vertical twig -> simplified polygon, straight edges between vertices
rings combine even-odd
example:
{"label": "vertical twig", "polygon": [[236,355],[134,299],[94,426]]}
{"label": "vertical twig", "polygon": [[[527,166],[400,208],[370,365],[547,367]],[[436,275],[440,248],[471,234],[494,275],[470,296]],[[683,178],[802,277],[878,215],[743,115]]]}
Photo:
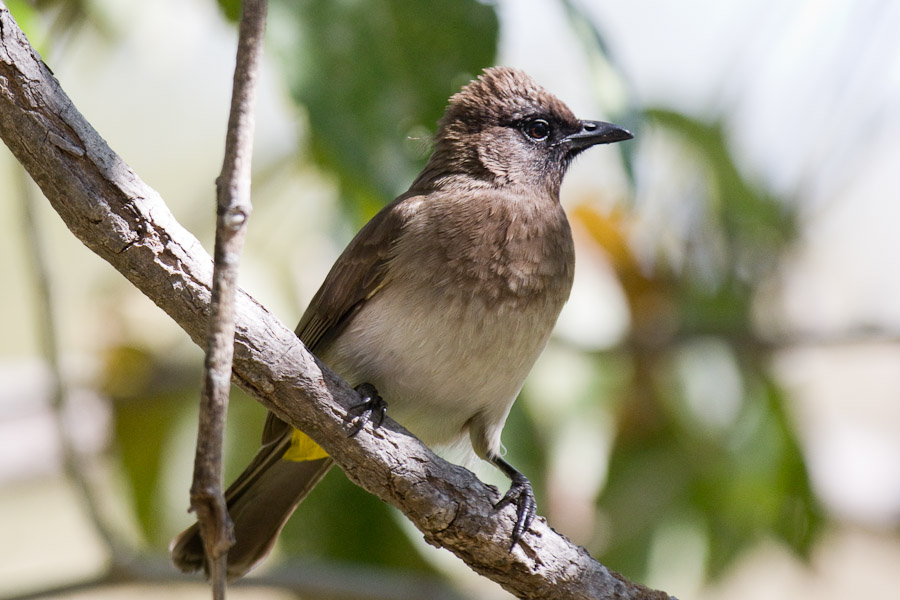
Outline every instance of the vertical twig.
{"label": "vertical twig", "polygon": [[240,27],[233,90],[222,171],[217,181],[217,219],[212,296],[193,483],[191,489],[191,508],[196,511],[208,559],[209,576],[215,600],[225,599],[227,552],[233,542],[233,532],[222,492],[222,446],[230,386],[234,339],[234,307],[239,260],[251,207],[250,194],[252,144],[254,127],[253,108],[255,101],[267,6],[267,0],[244,0]]}

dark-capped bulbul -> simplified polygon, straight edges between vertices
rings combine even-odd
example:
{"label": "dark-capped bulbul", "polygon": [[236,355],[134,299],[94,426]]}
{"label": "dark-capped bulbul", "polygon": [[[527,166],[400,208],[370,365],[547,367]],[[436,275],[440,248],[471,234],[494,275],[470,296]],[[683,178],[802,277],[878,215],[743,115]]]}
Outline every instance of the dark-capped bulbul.
{"label": "dark-capped bulbul", "polygon": [[[559,199],[560,184],[573,158],[591,146],[631,139],[631,133],[610,123],[577,119],[567,106],[519,70],[495,66],[452,96],[438,127],[430,160],[408,190],[374,216],[358,233],[337,260],[295,329],[305,346],[363,394],[376,423],[386,401],[390,415],[433,449],[469,443],[477,456],[494,464],[511,479],[511,487],[496,506],[515,505],[517,513],[510,550],[532,523],[536,508],[530,481],[501,456],[501,429],[527,375],[546,343],[573,283],[574,251],[571,231]],[[262,447],[248,467],[225,492],[236,540],[228,555],[228,577],[241,577],[268,554],[287,519],[334,462],[313,440],[269,413],[263,434]],[[183,571],[193,571],[207,566],[196,523],[172,541],[173,561]]]}

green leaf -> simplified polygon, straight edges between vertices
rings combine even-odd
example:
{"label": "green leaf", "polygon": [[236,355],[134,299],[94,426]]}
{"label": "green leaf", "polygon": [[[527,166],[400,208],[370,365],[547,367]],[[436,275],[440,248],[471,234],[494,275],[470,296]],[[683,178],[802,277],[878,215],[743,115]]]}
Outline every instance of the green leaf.
{"label": "green leaf", "polygon": [[[761,362],[751,359],[742,362],[746,392],[735,420],[713,435],[687,408],[661,362],[654,365],[652,371],[657,381],[649,398],[632,397],[623,406],[623,422],[632,425],[623,429],[611,459],[608,485],[599,503],[611,524],[608,547],[602,549],[601,560],[628,576],[644,579],[654,538],[674,523],[690,527],[705,539],[707,567],[711,575],[718,575],[742,549],[759,540],[774,537],[805,554],[823,522],[795,435],[783,408],[785,401],[783,393],[767,375]],[[626,416],[640,411],[640,418]]]}
{"label": "green leaf", "polygon": [[242,0],[217,0],[217,3],[220,9],[228,21],[235,23],[239,22],[242,11]]}
{"label": "green leaf", "polygon": [[323,560],[367,564],[429,572],[433,571],[411,542],[408,535],[398,524],[397,515],[391,507],[349,481],[339,468],[333,468],[301,505],[282,531],[279,539],[283,549],[292,555],[303,555]]}
{"label": "green leaf", "polygon": [[26,0],[5,0],[5,4],[21,29],[26,33],[30,39],[36,35],[35,26],[35,20],[37,16],[37,12],[32,3]]}
{"label": "green leaf", "polygon": [[140,348],[120,345],[109,352],[105,373],[104,392],[112,399],[115,439],[119,457],[130,492],[136,518],[147,541],[154,546],[166,546],[168,530],[160,492],[161,475],[166,463],[168,443],[178,421],[190,415],[191,409],[196,409],[199,392],[198,364],[187,364],[161,359]]}
{"label": "green leaf", "polygon": [[493,8],[473,0],[436,0],[428,2],[410,2],[402,0],[283,0],[272,5],[270,15],[270,42],[293,98],[306,109],[313,158],[338,176],[344,195],[345,207],[359,225],[388,201],[406,189],[425,162],[426,154],[423,150],[451,94],[494,59],[498,34],[498,20]]}
{"label": "green leaf", "polygon": [[[718,122],[707,123],[680,113],[665,109],[649,109],[644,113],[648,123],[672,133],[695,155],[710,184],[706,208],[706,225],[721,234],[727,254],[724,263],[730,270],[724,277],[742,285],[753,284],[771,272],[775,265],[779,250],[796,234],[796,221],[790,205],[767,193],[760,184],[752,181],[739,169],[722,124]],[[747,298],[746,288],[738,292]]]}

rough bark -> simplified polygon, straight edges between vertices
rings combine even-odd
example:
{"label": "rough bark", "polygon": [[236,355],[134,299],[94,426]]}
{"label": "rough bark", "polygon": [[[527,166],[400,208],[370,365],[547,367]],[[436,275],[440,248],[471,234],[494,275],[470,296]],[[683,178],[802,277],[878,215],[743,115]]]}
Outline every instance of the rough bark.
{"label": "rough bark", "polygon": [[[327,451],[355,483],[400,509],[417,526],[429,543],[452,551],[476,571],[497,582],[520,598],[601,599],[663,599],[669,596],[628,581],[591,558],[588,553],[551,529],[543,518],[538,518],[512,553],[507,549],[514,518],[512,507],[497,513],[491,506],[501,497],[496,489],[479,481],[471,472],[440,459],[390,418],[378,431],[367,428],[351,439],[346,436],[345,410],[359,399],[351,388],[306,351],[293,332],[242,290],[237,295],[234,380],[267,408],[304,431]],[[0,136],[28,171],[74,235],[117,270],[175,320],[198,345],[205,343],[213,262],[194,237],[177,223],[161,198],[118,157],[77,111],[0,1]]]}

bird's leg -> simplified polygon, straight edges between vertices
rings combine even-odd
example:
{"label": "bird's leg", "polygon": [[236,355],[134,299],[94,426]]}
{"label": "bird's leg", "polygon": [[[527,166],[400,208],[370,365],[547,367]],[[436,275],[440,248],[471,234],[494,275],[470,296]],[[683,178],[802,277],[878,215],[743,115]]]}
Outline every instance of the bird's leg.
{"label": "bird's leg", "polygon": [[499,456],[492,456],[489,460],[511,479],[511,484],[508,491],[494,507],[498,510],[513,503],[516,507],[516,522],[512,532],[509,552],[513,549],[523,533],[529,528],[536,515],[536,502],[531,484],[527,477]]}
{"label": "bird's leg", "polygon": [[386,413],[387,403],[383,400],[374,386],[368,383],[362,383],[353,389],[363,398],[361,403],[351,406],[348,410],[348,415],[356,415],[354,421],[353,426],[347,437],[353,437],[359,433],[368,422],[372,421],[374,429],[380,427],[383,422]]}

